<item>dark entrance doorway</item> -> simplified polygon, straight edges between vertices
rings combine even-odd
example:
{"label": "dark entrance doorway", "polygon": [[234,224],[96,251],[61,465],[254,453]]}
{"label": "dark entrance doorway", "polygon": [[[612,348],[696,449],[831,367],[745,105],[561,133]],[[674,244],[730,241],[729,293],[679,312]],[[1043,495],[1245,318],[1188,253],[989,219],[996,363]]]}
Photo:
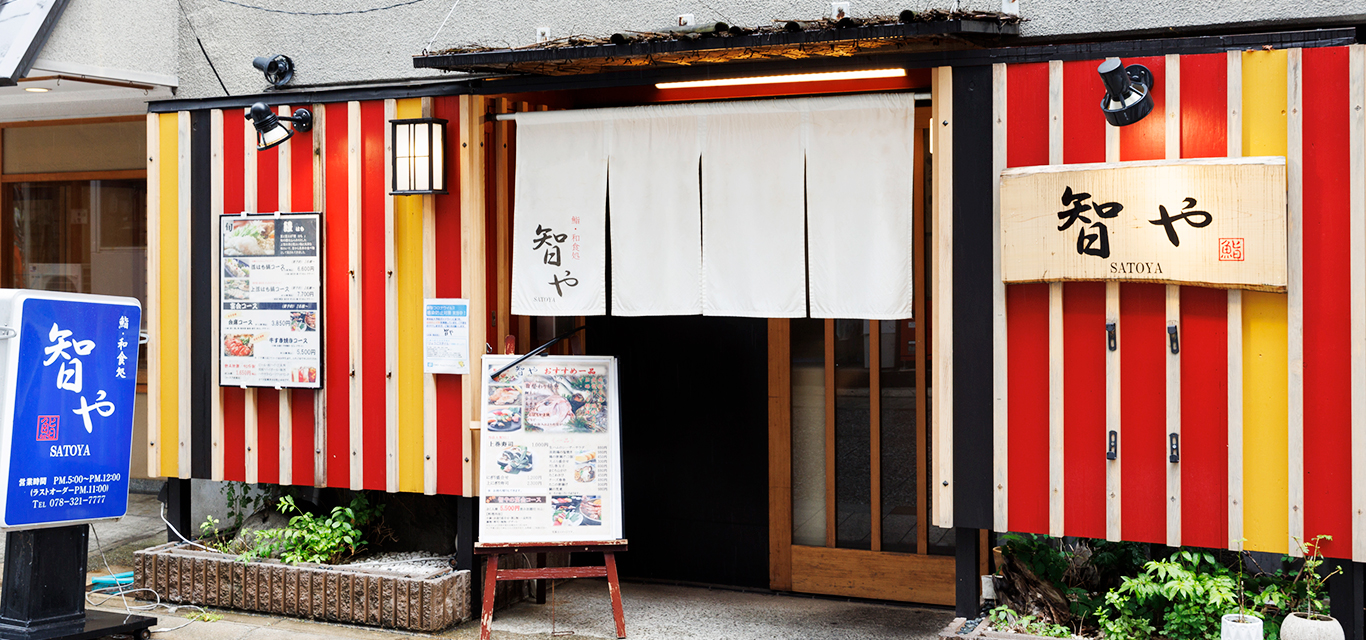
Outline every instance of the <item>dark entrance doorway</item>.
{"label": "dark entrance doorway", "polygon": [[625,534],[631,550],[619,558],[620,573],[627,577],[765,588],[769,586],[768,508],[767,325],[764,319],[702,317],[596,317],[587,319],[587,353],[619,357]]}

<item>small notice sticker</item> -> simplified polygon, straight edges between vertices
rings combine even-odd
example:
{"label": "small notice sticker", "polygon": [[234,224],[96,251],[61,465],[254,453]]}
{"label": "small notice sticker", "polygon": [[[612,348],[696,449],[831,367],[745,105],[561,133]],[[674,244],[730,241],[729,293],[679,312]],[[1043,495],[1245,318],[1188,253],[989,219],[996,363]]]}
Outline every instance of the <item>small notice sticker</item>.
{"label": "small notice sticker", "polygon": [[58,441],[58,436],[59,416],[51,415],[53,416],[39,416],[38,419],[37,441]]}
{"label": "small notice sticker", "polygon": [[1220,238],[1218,260],[1221,261],[1244,261],[1244,238]]}

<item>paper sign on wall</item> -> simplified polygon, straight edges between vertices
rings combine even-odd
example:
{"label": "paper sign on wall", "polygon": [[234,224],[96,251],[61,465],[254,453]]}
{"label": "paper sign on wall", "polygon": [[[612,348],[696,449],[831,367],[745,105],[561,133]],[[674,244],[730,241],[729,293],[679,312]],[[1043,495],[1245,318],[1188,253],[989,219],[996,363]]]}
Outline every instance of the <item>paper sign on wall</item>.
{"label": "paper sign on wall", "polygon": [[618,417],[616,359],[608,357],[533,357],[492,380],[489,376],[515,360],[518,356],[484,356],[482,380],[483,416],[480,467],[480,542],[606,541],[622,538],[620,438]]}
{"label": "paper sign on wall", "polygon": [[425,299],[423,316],[424,328],[423,340],[424,356],[424,373],[469,374],[469,332],[468,299]]}
{"label": "paper sign on wall", "polygon": [[1008,169],[1001,174],[1001,205],[1002,277],[1005,282],[1092,280],[1151,281],[1282,292],[1287,286],[1286,221],[1286,165],[1283,157],[1254,157],[1048,166]]}

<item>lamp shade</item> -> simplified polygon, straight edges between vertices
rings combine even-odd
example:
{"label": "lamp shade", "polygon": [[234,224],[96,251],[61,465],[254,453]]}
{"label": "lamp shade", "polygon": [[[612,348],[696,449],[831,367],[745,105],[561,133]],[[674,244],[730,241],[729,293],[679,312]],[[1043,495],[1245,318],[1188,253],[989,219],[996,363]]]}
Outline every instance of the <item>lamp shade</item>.
{"label": "lamp shade", "polygon": [[432,118],[391,120],[393,150],[391,195],[434,194],[447,194],[444,155],[447,120]]}

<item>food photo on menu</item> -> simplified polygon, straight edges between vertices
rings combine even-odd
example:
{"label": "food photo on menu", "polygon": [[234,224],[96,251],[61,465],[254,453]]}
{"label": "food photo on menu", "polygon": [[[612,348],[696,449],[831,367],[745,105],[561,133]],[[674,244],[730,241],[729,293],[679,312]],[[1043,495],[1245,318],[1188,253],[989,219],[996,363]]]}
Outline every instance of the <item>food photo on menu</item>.
{"label": "food photo on menu", "polygon": [[486,430],[492,432],[509,432],[522,430],[522,407],[511,407],[491,410],[487,412],[488,416],[486,420]]}
{"label": "food photo on menu", "polygon": [[522,385],[523,405],[526,410],[526,431],[536,431],[584,433],[603,433],[607,431],[607,412],[606,375],[533,375],[526,378]]}
{"label": "food photo on menu", "polygon": [[527,446],[517,445],[505,448],[500,455],[496,463],[503,473],[515,475],[532,471],[534,467],[532,454]]}
{"label": "food photo on menu", "polygon": [[223,255],[228,256],[258,256],[274,254],[274,243],[275,225],[273,220],[229,220],[225,222],[226,233],[223,239]]}
{"label": "food photo on menu", "polygon": [[552,525],[557,527],[566,526],[601,526],[601,496],[552,496]]}
{"label": "food photo on menu", "polygon": [[575,455],[574,481],[581,483],[588,483],[596,480],[596,459],[597,455],[595,451],[585,450]]}

